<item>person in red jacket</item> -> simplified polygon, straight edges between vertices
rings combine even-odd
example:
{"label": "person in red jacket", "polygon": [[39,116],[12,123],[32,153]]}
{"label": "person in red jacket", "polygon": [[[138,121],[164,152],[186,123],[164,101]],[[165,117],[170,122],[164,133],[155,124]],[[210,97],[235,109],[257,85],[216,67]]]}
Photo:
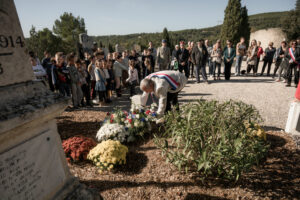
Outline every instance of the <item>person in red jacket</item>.
{"label": "person in red jacket", "polygon": [[261,43],[262,42],[258,41],[258,47],[257,58],[257,62],[255,68],[256,73],[258,70],[258,68],[261,56],[264,52],[262,46],[261,48]]}

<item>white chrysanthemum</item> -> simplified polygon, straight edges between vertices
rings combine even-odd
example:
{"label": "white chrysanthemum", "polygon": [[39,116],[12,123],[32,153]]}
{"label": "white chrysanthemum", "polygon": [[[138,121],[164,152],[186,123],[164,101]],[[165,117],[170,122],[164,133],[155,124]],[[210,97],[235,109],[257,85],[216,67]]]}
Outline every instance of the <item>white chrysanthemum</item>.
{"label": "white chrysanthemum", "polygon": [[96,135],[96,137],[99,143],[100,142],[105,141],[109,139],[117,140],[121,142],[124,142],[127,136],[128,136],[128,132],[125,131],[125,127],[122,125],[114,123],[113,124],[107,123],[105,123],[99,130]]}

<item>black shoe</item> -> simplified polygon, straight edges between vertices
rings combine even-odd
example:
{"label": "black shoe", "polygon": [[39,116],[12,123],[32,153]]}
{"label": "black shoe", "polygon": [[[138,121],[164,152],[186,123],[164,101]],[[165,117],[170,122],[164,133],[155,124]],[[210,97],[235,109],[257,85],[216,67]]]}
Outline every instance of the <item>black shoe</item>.
{"label": "black shoe", "polygon": [[299,87],[297,86],[299,85],[295,85],[295,88]]}
{"label": "black shoe", "polygon": [[197,81],[197,83],[200,83],[200,81]]}
{"label": "black shoe", "polygon": [[263,73],[261,73],[260,76],[263,76]]}
{"label": "black shoe", "polygon": [[287,84],[286,87],[291,87],[291,84]]}

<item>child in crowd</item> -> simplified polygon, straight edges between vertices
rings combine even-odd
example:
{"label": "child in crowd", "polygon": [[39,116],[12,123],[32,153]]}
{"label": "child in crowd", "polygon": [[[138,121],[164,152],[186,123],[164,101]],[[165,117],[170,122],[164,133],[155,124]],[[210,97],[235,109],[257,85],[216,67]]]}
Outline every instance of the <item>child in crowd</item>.
{"label": "child in crowd", "polygon": [[30,60],[34,74],[35,78],[35,80],[44,80],[42,79],[46,80],[46,75],[47,75],[45,70],[42,65],[38,64],[37,63],[36,59],[32,57],[30,57]]}
{"label": "child in crowd", "polygon": [[130,97],[136,94],[135,89],[135,88],[139,83],[138,71],[137,70],[135,67],[135,61],[131,59],[130,61],[129,59],[129,62],[128,77],[126,81],[127,83],[128,81],[130,88]]}
{"label": "child in crowd", "polygon": [[100,68],[102,68],[101,60],[97,59],[96,62],[96,66],[95,73],[96,81],[95,92],[96,90],[99,96],[99,102],[101,102],[101,106],[106,100],[106,86],[107,84],[104,71]]}
{"label": "child in crowd", "polygon": [[145,77],[152,73],[153,73],[153,68],[152,67],[150,58],[145,58],[144,64],[145,66],[145,70],[144,68],[145,72],[144,75]]}
{"label": "child in crowd", "polygon": [[96,59],[95,56],[91,56],[90,59],[90,63],[88,67],[88,72],[90,76],[91,83],[89,84],[91,84],[90,95],[92,100],[94,100],[96,97],[95,85],[96,83],[95,70],[96,68],[95,63]]}
{"label": "child in crowd", "polygon": [[69,54],[67,57],[67,69],[69,70],[71,86],[72,96],[73,104],[73,108],[76,109],[77,109],[80,104],[83,97],[81,88],[81,84],[79,74],[76,67],[75,66],[75,58],[73,54]]}
{"label": "child in crowd", "polygon": [[116,88],[117,97],[121,97],[122,95],[121,90],[121,86],[122,70],[128,71],[127,70],[129,69],[123,64],[122,63],[122,56],[120,55],[119,54],[116,58],[116,60],[113,65],[113,69],[115,78]]}
{"label": "child in crowd", "polygon": [[70,96],[70,90],[69,86],[70,82],[70,78],[68,69],[66,68],[65,61],[64,57],[62,52],[57,52],[55,56],[56,64],[56,68],[58,76],[59,87],[59,91],[61,95],[66,96],[64,95]]}
{"label": "child in crowd", "polygon": [[[81,101],[81,105],[83,106],[88,105],[86,106],[90,106],[90,97],[88,89],[88,85],[86,80],[87,74],[83,67],[84,67],[82,61],[79,59],[77,59],[75,63],[75,65],[77,69],[82,92],[83,92],[83,96]],[[84,98],[85,96],[86,103],[84,103]]]}
{"label": "child in crowd", "polygon": [[111,101],[109,93],[111,90],[111,77],[108,70],[107,65],[107,61],[103,59],[102,62],[102,68],[105,75],[106,81],[107,82],[106,89],[106,96],[107,98],[106,103],[111,103]]}
{"label": "child in crowd", "polygon": [[115,87],[114,80],[115,80],[114,73],[112,67],[113,69],[113,62],[112,60],[108,60],[107,63],[107,69],[110,77],[108,85],[110,85],[107,88],[108,99],[111,99],[112,95],[112,91],[113,91]]}

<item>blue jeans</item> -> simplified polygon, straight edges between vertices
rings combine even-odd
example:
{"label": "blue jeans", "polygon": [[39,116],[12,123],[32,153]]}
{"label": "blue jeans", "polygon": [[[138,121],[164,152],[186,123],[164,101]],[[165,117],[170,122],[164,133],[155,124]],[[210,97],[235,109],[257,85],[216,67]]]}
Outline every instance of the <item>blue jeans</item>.
{"label": "blue jeans", "polygon": [[242,62],[243,56],[237,55],[236,58],[235,70],[235,74],[240,75],[240,71]]}
{"label": "blue jeans", "polygon": [[207,66],[204,64],[203,66],[199,65],[195,65],[195,74],[197,82],[200,82],[200,74],[199,76],[200,72],[200,68],[201,70],[201,74],[204,81],[207,81],[207,77],[205,67]]}
{"label": "blue jeans", "polygon": [[215,79],[215,73],[217,68],[218,68],[218,72],[217,77],[220,77],[221,71],[221,63],[213,62],[213,76]]}

